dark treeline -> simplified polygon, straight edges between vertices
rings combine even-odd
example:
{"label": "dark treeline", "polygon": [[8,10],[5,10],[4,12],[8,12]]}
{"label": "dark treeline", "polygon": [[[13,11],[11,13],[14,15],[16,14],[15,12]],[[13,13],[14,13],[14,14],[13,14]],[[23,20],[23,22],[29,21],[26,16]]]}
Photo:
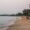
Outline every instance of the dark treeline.
{"label": "dark treeline", "polygon": [[1,16],[24,16],[22,15],[26,16],[30,16],[30,9],[24,9],[23,12],[23,14],[19,12],[16,14],[4,14],[0,15]]}
{"label": "dark treeline", "polygon": [[20,13],[16,13],[18,14],[12,14],[9,16],[22,16],[24,14]]}
{"label": "dark treeline", "polygon": [[19,12],[16,14],[4,14],[0,15],[1,16],[22,16],[23,14]]}
{"label": "dark treeline", "polygon": [[23,11],[23,15],[28,16],[30,16],[30,9],[24,9]]}

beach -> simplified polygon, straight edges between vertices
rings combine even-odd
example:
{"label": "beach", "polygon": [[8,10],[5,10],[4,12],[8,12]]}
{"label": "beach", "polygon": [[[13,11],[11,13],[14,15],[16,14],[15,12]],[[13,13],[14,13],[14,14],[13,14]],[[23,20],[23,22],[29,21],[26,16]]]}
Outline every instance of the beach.
{"label": "beach", "polygon": [[22,16],[20,20],[20,18],[17,20],[16,21],[13,25],[9,26],[10,27],[6,30],[30,30],[30,20],[25,17],[27,16]]}

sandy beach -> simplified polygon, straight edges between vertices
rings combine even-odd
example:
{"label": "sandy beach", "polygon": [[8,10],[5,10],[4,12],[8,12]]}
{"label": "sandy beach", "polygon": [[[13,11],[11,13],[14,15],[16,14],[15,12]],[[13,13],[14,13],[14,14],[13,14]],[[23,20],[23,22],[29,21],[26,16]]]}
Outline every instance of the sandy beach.
{"label": "sandy beach", "polygon": [[13,25],[9,26],[10,27],[6,30],[30,30],[30,20],[25,17],[27,16],[22,16],[20,20],[20,18],[17,20],[16,21]]}

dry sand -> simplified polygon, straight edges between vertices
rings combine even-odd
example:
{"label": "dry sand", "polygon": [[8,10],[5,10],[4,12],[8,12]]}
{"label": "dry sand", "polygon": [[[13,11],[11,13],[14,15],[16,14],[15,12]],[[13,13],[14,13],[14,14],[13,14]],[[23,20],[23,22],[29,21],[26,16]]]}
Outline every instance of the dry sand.
{"label": "dry sand", "polygon": [[25,17],[27,16],[22,16],[20,20],[20,18],[17,20],[16,20],[15,24],[14,24],[10,26],[9,27],[7,30],[30,30],[30,20]]}

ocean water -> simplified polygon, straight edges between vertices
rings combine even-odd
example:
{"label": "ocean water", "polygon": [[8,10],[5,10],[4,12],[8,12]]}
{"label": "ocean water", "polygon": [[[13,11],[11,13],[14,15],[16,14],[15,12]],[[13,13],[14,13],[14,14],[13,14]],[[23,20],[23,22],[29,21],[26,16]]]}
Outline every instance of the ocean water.
{"label": "ocean water", "polygon": [[0,16],[0,30],[6,30],[2,28],[5,28],[9,26],[9,25],[14,24],[14,23],[18,17],[14,16]]}

